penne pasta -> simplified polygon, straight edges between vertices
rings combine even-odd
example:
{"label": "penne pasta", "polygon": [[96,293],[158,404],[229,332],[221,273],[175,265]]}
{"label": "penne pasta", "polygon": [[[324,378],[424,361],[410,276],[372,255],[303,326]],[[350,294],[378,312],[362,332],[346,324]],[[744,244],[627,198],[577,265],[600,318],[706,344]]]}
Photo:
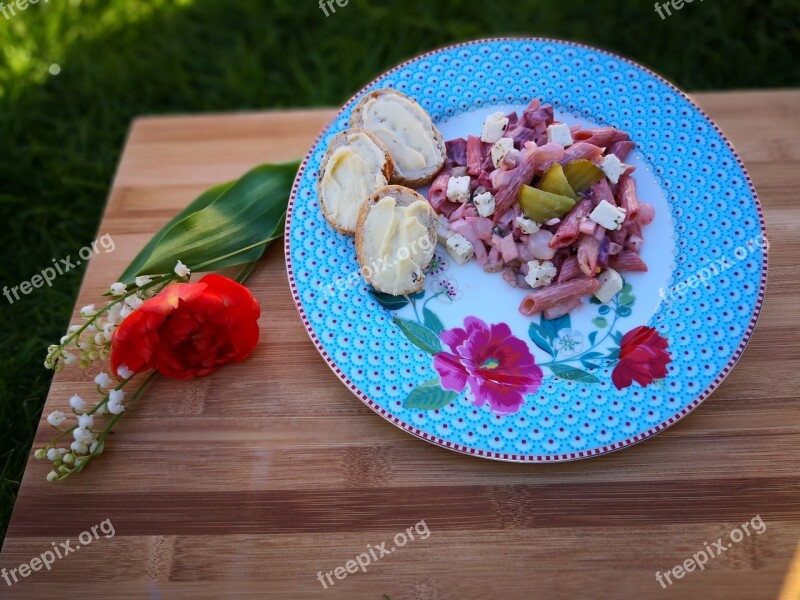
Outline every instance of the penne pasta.
{"label": "penne pasta", "polygon": [[630,250],[623,249],[620,253],[609,258],[609,267],[619,272],[646,272],[648,269],[645,263],[637,253]]}
{"label": "penne pasta", "polygon": [[606,154],[614,154],[619,160],[624,162],[626,158],[635,147],[635,143],[627,140],[624,140],[615,142],[608,147]]}
{"label": "penne pasta", "polygon": [[466,162],[468,169],[468,173],[475,176],[479,175],[484,157],[483,150],[483,143],[479,137],[471,135],[467,137],[466,146]]}
{"label": "penne pasta", "polygon": [[561,248],[570,246],[576,242],[580,234],[580,227],[582,219],[588,215],[592,208],[592,201],[585,199],[578,203],[565,215],[556,232],[549,244],[551,248]]}
{"label": "penne pasta", "polygon": [[602,155],[602,148],[590,143],[584,142],[577,142],[565,150],[563,158],[559,161],[563,166],[580,159],[592,160]]}
{"label": "penne pasta", "polygon": [[639,206],[638,197],[636,189],[635,180],[629,175],[622,175],[617,186],[618,205],[626,211],[625,218],[625,223],[635,223],[639,215]]}
{"label": "penne pasta", "polygon": [[628,139],[627,134],[613,127],[597,127],[599,128],[582,129],[572,136],[575,142],[586,142],[601,147],[607,147],[614,143],[624,141]]}
{"label": "penne pasta", "polygon": [[580,278],[561,283],[557,283],[531,292],[523,299],[519,307],[519,311],[526,316],[530,316],[562,304],[576,300],[597,290],[600,282],[595,278]]}

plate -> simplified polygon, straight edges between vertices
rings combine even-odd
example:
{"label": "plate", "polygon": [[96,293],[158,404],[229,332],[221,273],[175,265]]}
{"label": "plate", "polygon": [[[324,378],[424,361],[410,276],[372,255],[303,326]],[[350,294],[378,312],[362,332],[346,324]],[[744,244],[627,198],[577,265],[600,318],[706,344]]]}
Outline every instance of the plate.
{"label": "plate", "polygon": [[[690,99],[667,81],[629,60],[579,44],[553,40],[503,38],[460,44],[422,55],[387,72],[356,94],[315,142],[301,166],[292,191],[286,223],[285,254],[291,290],[302,321],[319,352],[342,382],[377,414],[414,435],[448,449],[490,459],[523,462],[565,461],[594,456],[624,448],[653,436],[689,414],[722,382],[742,353],[757,321],[766,282],[768,244],[760,204],[744,165],[719,129]],[[375,293],[360,277],[353,239],[330,228],[319,210],[316,187],[317,171],[330,138],[348,126],[351,110],[363,93],[393,86],[421,103],[447,139],[478,133],[485,116],[496,111],[522,110],[534,97],[554,106],[557,118],[571,125],[610,125],[626,131],[637,145],[632,157],[639,196],[656,206],[656,220],[646,228],[642,256],[650,270],[627,275],[625,287],[607,306],[586,301],[565,317],[551,321],[523,316],[516,310],[525,292],[508,286],[497,273],[486,273],[474,262],[458,267],[439,245],[422,293],[400,298]],[[666,364],[666,377],[657,377]]]}

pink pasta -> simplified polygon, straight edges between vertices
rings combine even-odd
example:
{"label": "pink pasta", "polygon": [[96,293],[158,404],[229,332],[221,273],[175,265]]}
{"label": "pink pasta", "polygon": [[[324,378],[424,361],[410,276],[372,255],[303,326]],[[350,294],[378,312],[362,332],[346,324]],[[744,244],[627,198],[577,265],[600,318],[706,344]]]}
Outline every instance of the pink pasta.
{"label": "pink pasta", "polygon": [[[597,291],[600,284],[597,277],[607,269],[628,273],[648,271],[641,255],[645,240],[644,229],[656,218],[653,205],[639,200],[631,164],[627,166],[616,184],[603,177],[581,187],[568,178],[567,184],[577,186],[569,193],[574,204],[566,213],[559,212],[542,223],[534,223],[526,216],[520,203],[522,186],[540,187],[543,174],[553,165],[567,166],[579,160],[588,160],[599,166],[611,153],[623,162],[635,148],[627,133],[613,127],[582,128],[579,124],[570,126],[573,142],[566,147],[548,140],[547,128],[555,123],[553,107],[534,99],[520,114],[510,113],[503,137],[511,139],[497,146],[507,153],[492,157],[492,144],[480,140],[479,133],[446,142],[447,160],[442,171],[431,184],[428,199],[435,211],[443,216],[450,235],[461,234],[473,248],[475,260],[488,272],[502,272],[502,279],[511,286],[528,292],[519,305],[519,311],[528,316],[540,313],[547,319],[558,318],[579,307],[583,298]],[[449,177],[470,176],[470,200],[463,204],[450,201],[446,196]],[[625,210],[625,219],[618,229],[592,212],[603,202]],[[487,211],[485,203],[476,206],[473,198],[487,192],[493,196],[494,206]],[[561,187],[556,195],[565,195]]]}

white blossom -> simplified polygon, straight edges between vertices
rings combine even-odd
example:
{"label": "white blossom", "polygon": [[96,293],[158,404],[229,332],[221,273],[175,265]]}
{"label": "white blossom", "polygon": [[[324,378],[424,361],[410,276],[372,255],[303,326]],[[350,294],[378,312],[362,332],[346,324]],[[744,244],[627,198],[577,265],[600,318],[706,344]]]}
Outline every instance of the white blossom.
{"label": "white blossom", "polygon": [[135,373],[125,365],[123,363],[118,369],[117,373],[120,378],[124,379],[128,379],[134,375]]}
{"label": "white blossom", "polygon": [[95,378],[94,381],[99,387],[104,388],[111,387],[112,383],[108,375],[104,372],[100,372]]}
{"label": "white blossom", "polygon": [[119,296],[125,294],[127,290],[126,284],[119,282],[115,282],[110,286],[110,290],[112,295]]}
{"label": "white blossom", "polygon": [[71,446],[70,446],[74,453],[79,454],[85,454],[88,450],[87,445],[82,442],[76,441],[72,442]]}
{"label": "white blossom", "polygon": [[78,423],[80,428],[90,429],[93,424],[93,416],[85,413],[78,416]]}
{"label": "white blossom", "polygon": [[143,301],[138,295],[134,294],[127,297],[124,302],[127,306],[133,310],[138,309],[143,303]]}
{"label": "white blossom", "polygon": [[81,308],[80,313],[82,317],[86,318],[94,316],[96,313],[95,306],[94,304],[90,304]]}
{"label": "white blossom", "polygon": [[77,394],[75,394],[69,399],[69,403],[72,408],[79,411],[85,407],[85,403],[83,399]]}
{"label": "white blossom", "polygon": [[121,319],[124,319],[132,313],[134,311],[129,306],[125,305],[126,306],[123,306],[120,312],[120,315]]}
{"label": "white blossom", "polygon": [[90,444],[94,441],[95,437],[94,433],[82,427],[79,427],[72,431],[76,442],[85,444]]}
{"label": "white blossom", "polygon": [[126,409],[122,404],[109,402],[108,405],[108,409],[110,413],[115,415],[120,414]]}
{"label": "white blossom", "polygon": [[152,277],[145,275],[141,276],[139,276],[135,278],[135,284],[137,287],[141,287],[146,285],[152,281]]}
{"label": "white blossom", "polygon": [[63,423],[66,419],[65,414],[61,411],[53,411],[48,415],[47,420],[50,425],[57,427]]}
{"label": "white blossom", "polygon": [[180,277],[185,277],[189,276],[191,272],[190,269],[179,260],[176,264],[174,268],[174,273]]}

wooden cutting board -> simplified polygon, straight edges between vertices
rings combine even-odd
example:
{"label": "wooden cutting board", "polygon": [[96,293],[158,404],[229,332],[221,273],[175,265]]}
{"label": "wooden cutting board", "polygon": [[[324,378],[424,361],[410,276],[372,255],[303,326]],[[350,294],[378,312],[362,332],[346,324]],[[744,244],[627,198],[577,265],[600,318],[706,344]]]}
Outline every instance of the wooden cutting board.
{"label": "wooden cutting board", "polygon": [[[758,327],[741,361],[722,386],[688,418],[653,439],[611,455],[565,464],[504,464],[461,455],[427,444],[390,425],[358,401],[331,372],[309,341],[290,297],[281,244],[274,244],[249,284],[263,305],[261,342],[250,360],[189,383],[159,379],[118,426],[104,456],[79,476],[56,485],[46,483],[47,464],[30,460],[0,560],[0,566],[10,570],[40,554],[109,518],[115,535],[104,536],[9,587],[0,578],[0,598],[270,598],[471,599],[682,598],[725,599],[800,598],[800,502],[798,386],[800,382],[800,283],[797,260],[800,255],[800,91],[778,92],[699,94],[694,97],[731,138],[751,172],[765,209],[771,245],[769,287]],[[302,157],[333,110],[137,119],[133,124],[98,235],[111,234],[117,248],[92,259],[76,305],[94,302],[159,227],[207,187],[237,177],[256,164]],[[663,590],[654,574],[670,570],[758,514],[767,530],[749,536]],[[92,396],[91,376],[68,370],[55,377],[44,413],[63,407],[74,392]],[[348,561],[383,544],[397,549],[355,573],[346,573]],[[413,539],[401,547],[394,536],[423,521]],[[44,420],[36,437],[39,445],[50,436]],[[335,572],[325,590],[317,573]]]}

